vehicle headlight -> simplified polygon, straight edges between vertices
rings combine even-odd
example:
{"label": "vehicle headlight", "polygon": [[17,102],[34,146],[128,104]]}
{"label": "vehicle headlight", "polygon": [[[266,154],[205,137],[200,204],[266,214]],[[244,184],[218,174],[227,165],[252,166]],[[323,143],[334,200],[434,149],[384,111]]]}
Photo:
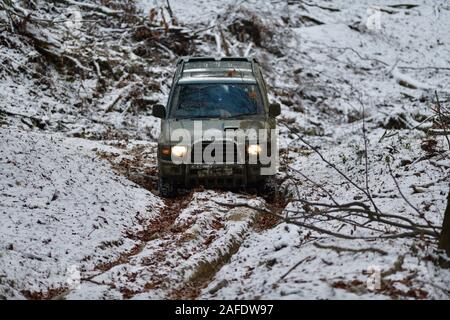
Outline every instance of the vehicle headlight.
{"label": "vehicle headlight", "polygon": [[247,149],[248,153],[248,154],[253,155],[257,155],[261,153],[262,149],[260,145],[256,144],[252,144],[250,145],[249,145]]}
{"label": "vehicle headlight", "polygon": [[165,157],[170,156],[171,150],[172,149],[168,146],[165,146],[161,147],[161,154]]}
{"label": "vehicle headlight", "polygon": [[186,155],[187,151],[187,147],[185,146],[173,146],[171,150],[172,154],[173,155],[177,157],[182,157]]}

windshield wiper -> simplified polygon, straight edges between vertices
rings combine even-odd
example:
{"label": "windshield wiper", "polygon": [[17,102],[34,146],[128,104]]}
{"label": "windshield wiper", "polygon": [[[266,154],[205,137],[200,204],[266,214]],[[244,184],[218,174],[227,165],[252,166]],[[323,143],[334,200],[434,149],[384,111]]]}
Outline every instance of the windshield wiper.
{"label": "windshield wiper", "polygon": [[233,116],[225,117],[222,119],[239,119],[244,117],[258,115],[258,113],[251,113],[249,114],[241,114]]}
{"label": "windshield wiper", "polygon": [[172,118],[175,120],[192,119],[190,120],[201,119],[218,119],[222,120],[231,119],[236,119],[245,118],[243,117],[258,115],[258,113],[252,113],[248,114],[241,114],[233,116],[222,116],[224,117],[218,116],[205,115],[201,116],[193,116],[177,117]]}
{"label": "windshield wiper", "polygon": [[219,119],[219,117],[217,116],[208,116],[204,115],[206,116],[191,116],[187,117],[189,116],[183,117],[174,117],[175,120],[192,119],[190,120],[201,119]]}

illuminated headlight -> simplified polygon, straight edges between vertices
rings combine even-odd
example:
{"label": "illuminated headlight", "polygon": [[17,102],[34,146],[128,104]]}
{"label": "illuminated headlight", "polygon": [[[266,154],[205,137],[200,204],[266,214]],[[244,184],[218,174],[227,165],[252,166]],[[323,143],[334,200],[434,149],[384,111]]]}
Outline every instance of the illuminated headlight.
{"label": "illuminated headlight", "polygon": [[182,157],[186,155],[187,151],[187,147],[185,146],[173,146],[171,150],[172,154],[173,155],[177,157]]}
{"label": "illuminated headlight", "polygon": [[253,155],[257,155],[261,153],[262,149],[260,145],[256,144],[252,144],[250,145],[249,145],[247,150],[248,152],[248,154]]}

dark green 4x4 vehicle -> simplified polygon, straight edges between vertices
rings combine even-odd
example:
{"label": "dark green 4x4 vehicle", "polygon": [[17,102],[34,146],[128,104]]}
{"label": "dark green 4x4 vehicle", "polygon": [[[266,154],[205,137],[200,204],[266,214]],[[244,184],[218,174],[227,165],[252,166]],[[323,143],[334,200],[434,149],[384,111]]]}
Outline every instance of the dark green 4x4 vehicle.
{"label": "dark green 4x4 vehicle", "polygon": [[270,196],[274,190],[273,177],[276,173],[278,157],[276,122],[275,117],[280,114],[280,104],[269,104],[266,85],[262,75],[261,68],[255,59],[236,57],[213,58],[207,57],[185,57],[178,60],[167,106],[157,105],[153,106],[153,115],[162,119],[158,148],[159,189],[162,197],[174,196],[179,188],[188,188],[201,185],[207,187],[244,188],[250,186],[256,187],[264,194]]}

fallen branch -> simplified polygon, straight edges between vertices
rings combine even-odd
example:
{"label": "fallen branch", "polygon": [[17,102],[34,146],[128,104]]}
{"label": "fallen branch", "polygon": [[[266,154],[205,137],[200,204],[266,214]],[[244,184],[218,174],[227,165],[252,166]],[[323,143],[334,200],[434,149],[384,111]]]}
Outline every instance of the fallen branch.
{"label": "fallen branch", "polygon": [[41,128],[45,127],[45,125],[42,120],[43,119],[36,118],[36,117],[12,112],[0,109],[0,114],[3,114],[8,115],[14,117],[26,118],[32,120],[34,126]]}
{"label": "fallen branch", "polygon": [[370,248],[372,247],[366,248],[355,249],[353,248],[347,248],[335,246],[327,246],[316,242],[317,243],[313,243],[314,246],[321,249],[328,249],[338,252],[336,253],[347,252],[351,252],[355,253],[368,252],[378,253],[382,255],[386,255],[389,254],[385,251],[377,248]]}
{"label": "fallen branch", "polygon": [[398,83],[403,86],[412,89],[425,89],[423,90],[431,89],[432,87],[424,83],[420,82],[413,78],[407,75],[400,72],[397,67],[394,67],[391,73]]}
{"label": "fallen branch", "polygon": [[396,234],[388,235],[384,235],[371,237],[351,236],[331,231],[309,224],[292,220],[294,219],[288,218],[285,222],[300,226],[317,232],[322,234],[326,234],[338,238],[350,240],[366,240],[387,239],[402,238],[415,237],[423,234],[417,231],[405,232]]}
{"label": "fallen branch", "polygon": [[317,4],[311,3],[305,1],[301,1],[299,2],[307,6],[320,8],[321,9],[333,12],[339,12],[340,10],[341,9],[330,7],[322,6]]}
{"label": "fallen branch", "polygon": [[105,6],[94,4],[86,2],[82,2],[73,0],[49,0],[57,3],[61,3],[69,5],[75,5],[81,8],[85,8],[94,11],[107,15],[112,16],[116,16],[122,14],[123,12],[118,10],[114,10],[109,8]]}

